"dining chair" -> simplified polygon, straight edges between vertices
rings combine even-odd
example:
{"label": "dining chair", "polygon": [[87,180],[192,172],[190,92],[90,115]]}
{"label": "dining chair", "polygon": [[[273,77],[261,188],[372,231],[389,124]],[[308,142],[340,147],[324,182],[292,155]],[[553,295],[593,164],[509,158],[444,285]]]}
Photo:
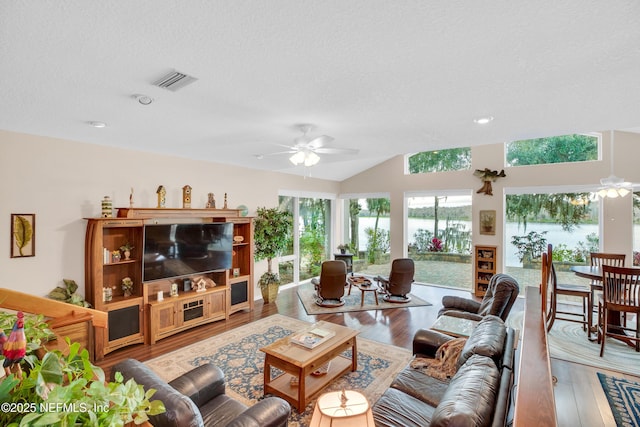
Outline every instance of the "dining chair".
{"label": "dining chair", "polygon": [[[549,312],[547,318],[547,330],[549,331],[553,327],[555,320],[564,320],[583,324],[583,329],[587,332],[587,336],[590,337],[590,326],[592,323],[592,317],[593,313],[590,287],[576,284],[570,284],[558,283],[555,266],[552,260],[552,251],[550,247],[547,261],[549,265],[548,275],[550,282],[549,287],[550,301]],[[558,310],[558,295],[577,297],[582,298],[583,312],[567,311]]]}
{"label": "dining chair", "polygon": [[[609,265],[619,267],[624,267],[626,256],[625,254],[604,253],[596,252],[590,252],[590,265],[593,267],[601,267],[604,265]],[[597,304],[596,306],[597,299],[595,293],[602,290],[602,280],[593,280],[591,283],[591,291],[592,295],[591,298],[595,308],[597,311]],[[625,324],[626,322],[626,314],[625,316]]]}
{"label": "dining chair", "polygon": [[[603,294],[599,297],[598,310],[598,341],[601,345],[600,357],[602,357],[607,336],[619,339],[629,343],[635,343],[636,352],[640,351],[640,268],[628,268],[603,265]],[[620,323],[620,313],[635,313],[636,324],[634,329]],[[625,332],[633,332],[635,335],[630,335]]]}

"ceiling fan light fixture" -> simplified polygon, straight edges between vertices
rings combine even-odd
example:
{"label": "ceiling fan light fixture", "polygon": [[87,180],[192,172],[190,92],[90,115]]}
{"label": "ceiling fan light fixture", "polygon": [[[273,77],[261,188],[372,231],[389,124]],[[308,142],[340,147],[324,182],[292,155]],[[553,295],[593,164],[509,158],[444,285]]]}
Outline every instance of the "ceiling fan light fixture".
{"label": "ceiling fan light fixture", "polygon": [[305,160],[305,153],[302,151],[298,151],[290,157],[289,158],[290,161],[295,165],[297,165],[303,163]]}
{"label": "ceiling fan light fixture", "polygon": [[613,175],[613,166],[614,134],[614,130],[610,131],[611,136],[610,147],[610,159],[611,165],[610,165],[612,174],[605,178],[600,179],[600,184],[603,187],[596,192],[602,198],[611,198],[624,197],[633,191],[633,185],[631,182],[627,182],[622,178]]}
{"label": "ceiling fan light fixture", "polygon": [[309,152],[306,156],[304,161],[304,165],[307,167],[313,166],[319,162],[320,158],[317,154],[313,152]]}

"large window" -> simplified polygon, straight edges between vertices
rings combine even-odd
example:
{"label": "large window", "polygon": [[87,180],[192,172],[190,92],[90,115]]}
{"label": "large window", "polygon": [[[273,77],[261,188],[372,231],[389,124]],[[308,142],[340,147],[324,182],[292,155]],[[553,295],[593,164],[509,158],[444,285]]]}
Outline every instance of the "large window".
{"label": "large window", "polygon": [[281,257],[279,263],[279,271],[284,283],[294,283],[320,275],[321,262],[330,258],[331,248],[331,234],[332,200],[324,198],[298,197],[292,196],[279,196],[280,208],[291,212],[294,219],[293,230],[296,230],[289,245],[288,253]]}
{"label": "large window", "polygon": [[633,195],[633,266],[640,266],[640,192],[634,192]]}
{"label": "large window", "polygon": [[415,280],[420,282],[466,289],[471,289],[471,265],[472,197],[470,193],[455,193],[457,194],[413,195],[407,198],[407,237],[409,257],[414,260],[416,267]]}
{"label": "large window", "polygon": [[506,160],[507,166],[519,166],[534,165],[558,163],[592,161],[598,159],[598,147],[599,137],[595,135],[572,134],[568,135],[515,141],[506,144]]}
{"label": "large window", "polygon": [[374,197],[370,198],[350,199],[345,200],[345,220],[347,241],[342,243],[347,243],[351,252],[354,256],[354,271],[363,274],[388,274],[390,263],[389,257],[390,253],[390,200],[386,197]]}
{"label": "large window", "polygon": [[547,244],[552,244],[554,261],[559,280],[565,283],[585,283],[568,270],[572,264],[589,264],[589,253],[599,251],[599,200],[589,198],[587,193],[555,193],[553,194],[510,194],[506,196],[505,257],[505,265],[507,273],[515,277],[521,283],[539,283],[540,259],[542,252],[546,251]]}
{"label": "large window", "polygon": [[407,169],[410,174],[417,174],[422,173],[464,170],[470,169],[471,165],[471,150],[468,146],[463,148],[447,149],[435,151],[427,151],[414,154],[407,157],[408,167]]}

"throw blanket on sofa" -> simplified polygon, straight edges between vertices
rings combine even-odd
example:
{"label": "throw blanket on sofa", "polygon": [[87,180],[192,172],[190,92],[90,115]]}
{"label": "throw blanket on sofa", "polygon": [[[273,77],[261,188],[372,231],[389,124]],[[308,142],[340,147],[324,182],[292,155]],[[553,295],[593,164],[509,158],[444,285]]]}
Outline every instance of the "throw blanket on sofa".
{"label": "throw blanket on sofa", "polygon": [[461,352],[466,342],[467,338],[455,338],[441,345],[436,352],[435,358],[415,358],[411,363],[411,367],[415,369],[421,369],[425,374],[435,378],[443,380],[453,377],[457,370],[457,362]]}

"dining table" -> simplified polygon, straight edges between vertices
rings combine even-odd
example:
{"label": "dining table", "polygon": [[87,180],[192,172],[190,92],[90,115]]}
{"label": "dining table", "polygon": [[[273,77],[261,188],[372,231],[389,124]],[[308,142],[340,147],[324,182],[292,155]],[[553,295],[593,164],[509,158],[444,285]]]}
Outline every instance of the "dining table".
{"label": "dining table", "polygon": [[[603,291],[602,280],[602,270],[600,266],[582,265],[571,266],[570,270],[577,276],[591,280],[591,288],[592,302],[595,306],[596,304],[594,297],[596,291]],[[622,326],[622,317],[620,312],[615,310],[608,310],[609,325],[609,329],[616,332],[624,335],[624,330],[617,328]],[[631,346],[635,347],[635,341],[621,339],[621,340]],[[591,330],[597,332],[597,324]],[[588,338],[591,340],[595,340],[590,333]]]}

